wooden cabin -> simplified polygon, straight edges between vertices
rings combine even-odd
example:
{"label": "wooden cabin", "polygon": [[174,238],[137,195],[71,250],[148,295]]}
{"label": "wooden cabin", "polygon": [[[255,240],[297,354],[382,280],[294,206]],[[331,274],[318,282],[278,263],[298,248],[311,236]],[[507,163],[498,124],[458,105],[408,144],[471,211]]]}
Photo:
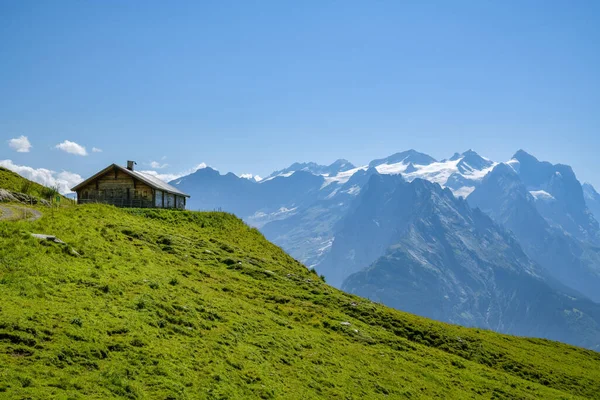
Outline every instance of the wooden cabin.
{"label": "wooden cabin", "polygon": [[186,200],[190,196],[154,176],[134,170],[135,161],[128,161],[126,168],[116,164],[112,164],[76,186],[71,190],[77,193],[77,204],[98,203],[110,204],[119,207],[158,208],[169,208],[186,209]]}

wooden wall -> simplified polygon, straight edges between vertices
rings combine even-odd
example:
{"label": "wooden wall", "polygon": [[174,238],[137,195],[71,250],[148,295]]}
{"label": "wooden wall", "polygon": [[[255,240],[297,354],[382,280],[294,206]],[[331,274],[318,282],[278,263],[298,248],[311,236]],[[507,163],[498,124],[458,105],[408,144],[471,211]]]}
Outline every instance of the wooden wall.
{"label": "wooden wall", "polygon": [[153,189],[144,183],[119,170],[114,170],[106,173],[84,187],[78,190],[78,201],[81,203],[87,203],[94,202],[110,204],[125,207],[154,207]]}
{"label": "wooden wall", "polygon": [[177,196],[155,189],[136,179],[121,170],[115,169],[104,174],[77,191],[78,199],[78,204],[95,203],[101,203],[110,204],[121,207],[133,207],[148,208],[152,207],[163,208],[185,208],[185,202],[181,196]]}

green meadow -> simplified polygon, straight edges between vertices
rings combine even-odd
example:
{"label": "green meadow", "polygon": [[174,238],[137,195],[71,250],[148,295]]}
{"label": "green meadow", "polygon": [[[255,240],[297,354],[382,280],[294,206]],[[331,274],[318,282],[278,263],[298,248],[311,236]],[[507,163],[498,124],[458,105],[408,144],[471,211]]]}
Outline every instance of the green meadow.
{"label": "green meadow", "polygon": [[[128,209],[99,205],[65,206],[55,211],[39,206],[45,216],[36,222],[0,222],[0,399],[223,399],[252,398],[273,399],[361,399],[420,398],[559,399],[600,398],[600,353],[546,340],[517,337],[441,323],[395,310],[335,289],[233,215],[224,213]],[[32,238],[31,233],[55,234],[64,244]]]}

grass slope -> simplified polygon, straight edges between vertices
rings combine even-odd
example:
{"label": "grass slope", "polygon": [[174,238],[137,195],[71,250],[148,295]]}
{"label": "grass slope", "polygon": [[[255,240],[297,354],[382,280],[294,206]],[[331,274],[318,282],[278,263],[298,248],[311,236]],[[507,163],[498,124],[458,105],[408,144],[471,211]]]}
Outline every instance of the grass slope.
{"label": "grass slope", "polygon": [[[385,307],[332,288],[234,216],[222,213],[200,213],[157,210],[125,210],[107,206],[70,206],[34,222],[0,222],[0,398],[75,399],[131,398],[136,399],[315,398],[373,399],[382,398],[600,398],[600,354],[556,342],[515,337],[439,323]],[[67,246],[37,241],[29,232],[53,234],[66,242]]]}
{"label": "grass slope", "polygon": [[49,195],[54,194],[54,191],[44,186],[26,179],[14,172],[0,166],[0,188],[15,192],[23,193],[40,198],[47,198]]}

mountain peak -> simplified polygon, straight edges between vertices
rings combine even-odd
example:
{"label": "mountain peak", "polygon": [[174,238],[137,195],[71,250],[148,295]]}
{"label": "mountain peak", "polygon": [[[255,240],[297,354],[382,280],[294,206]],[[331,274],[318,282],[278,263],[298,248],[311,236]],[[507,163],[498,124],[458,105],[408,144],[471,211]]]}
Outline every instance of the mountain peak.
{"label": "mountain peak", "polygon": [[461,154],[457,152],[455,152],[453,156],[448,160],[451,161],[455,161],[461,158]]}
{"label": "mountain peak", "polygon": [[459,172],[463,173],[474,170],[483,170],[492,166],[494,162],[481,156],[473,150],[470,149],[462,153],[461,158],[458,164]]}
{"label": "mountain peak", "polygon": [[335,167],[333,166],[340,167],[345,167],[347,166],[352,167],[347,169],[351,169],[356,167],[352,164],[352,163],[345,159],[337,159],[337,160],[330,164],[329,167]]}
{"label": "mountain peak", "polygon": [[338,159],[332,163],[327,167],[322,169],[322,173],[324,173],[330,176],[339,174],[338,173],[350,170],[356,168],[354,164],[345,159]]}
{"label": "mountain peak", "polygon": [[192,173],[186,177],[182,178],[193,177],[204,176],[204,177],[208,176],[212,176],[212,177],[216,176],[220,176],[220,172],[217,170],[207,166],[207,167],[199,169]]}
{"label": "mountain peak", "polygon": [[417,151],[413,149],[393,154],[385,158],[379,159],[374,160],[369,163],[369,167],[375,167],[383,164],[412,163],[418,165],[428,165],[437,161],[434,158],[426,154]]}
{"label": "mountain peak", "polygon": [[504,175],[508,175],[516,177],[518,177],[518,176],[515,170],[509,165],[505,163],[499,163],[499,164],[495,166],[491,172],[491,174],[496,175],[500,175],[500,174]]}
{"label": "mountain peak", "polygon": [[[501,187],[506,191],[518,188],[520,192],[526,192],[525,187],[522,183],[518,175],[512,167],[505,163],[500,163],[491,170],[483,179],[481,187],[476,189],[474,193],[471,196],[476,192],[480,195],[480,192],[493,192],[492,188],[497,187]],[[474,198],[478,196],[475,194]]]}
{"label": "mountain peak", "polygon": [[303,171],[317,175],[335,175],[342,172],[356,168],[355,166],[347,160],[343,159],[339,159],[328,165],[323,165],[312,162],[295,162],[288,167],[280,170],[275,171],[269,175],[266,179],[272,178],[278,176],[283,175],[287,176],[299,171]]}
{"label": "mountain peak", "polygon": [[515,159],[522,162],[523,161],[533,161],[538,162],[539,160],[535,157],[524,150],[520,149],[513,155],[512,159]]}
{"label": "mountain peak", "polygon": [[278,176],[287,174],[290,175],[295,172],[303,170],[308,171],[315,174],[319,174],[324,169],[328,168],[327,166],[321,165],[314,162],[294,162],[289,166],[280,170],[277,170],[271,173],[265,180]]}

